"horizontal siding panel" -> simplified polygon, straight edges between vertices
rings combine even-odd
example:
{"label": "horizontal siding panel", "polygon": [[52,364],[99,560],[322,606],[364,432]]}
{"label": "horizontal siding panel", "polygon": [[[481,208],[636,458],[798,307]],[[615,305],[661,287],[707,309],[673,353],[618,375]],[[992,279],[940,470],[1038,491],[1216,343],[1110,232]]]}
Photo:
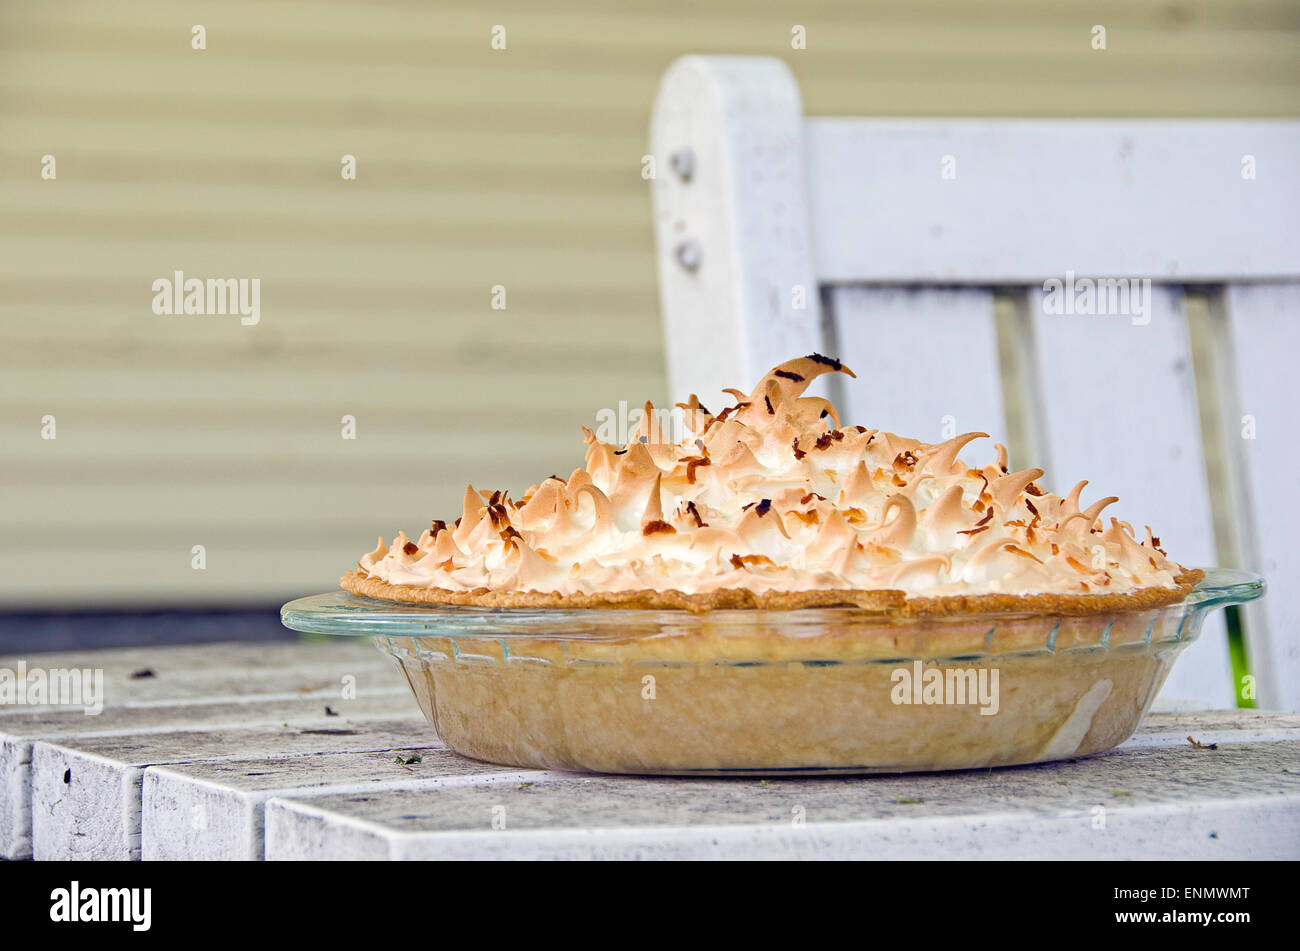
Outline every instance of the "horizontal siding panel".
{"label": "horizontal siding panel", "polygon": [[[214,129],[214,120],[200,111],[167,119],[165,134],[156,119],[137,114],[118,118],[64,116],[26,112],[10,112],[6,124],[8,145],[55,147],[136,153],[138,158],[144,142],[152,146],[147,152],[152,165],[183,159],[205,161],[215,156],[245,158],[272,165],[281,161],[292,163],[311,157],[313,166],[328,171],[327,184],[339,183],[339,157],[344,154],[358,155],[362,177],[347,187],[367,184],[397,160],[419,158],[423,164],[450,168],[488,166],[532,171],[541,168],[572,172],[612,169],[630,173],[629,177],[640,184],[640,161],[646,145],[643,129],[634,134],[573,123],[533,134],[499,126],[471,132],[430,126],[412,126],[402,129],[370,128],[360,123],[343,133],[313,125],[298,129],[277,125],[257,128],[255,132]],[[390,164],[371,167],[376,159]]]}
{"label": "horizontal siding panel", "polygon": [[511,193],[517,199],[540,194],[637,194],[645,188],[640,178],[639,156],[622,168],[612,166],[598,170],[523,164],[472,165],[433,158],[422,160],[371,158],[366,163],[364,180],[359,166],[357,182],[344,182],[339,175],[341,148],[326,154],[301,154],[297,160],[275,160],[244,154],[183,157],[161,155],[146,146],[132,152],[92,151],[76,145],[59,151],[56,143],[39,142],[40,152],[19,152],[10,147],[0,152],[0,162],[16,176],[30,177],[46,187],[52,187],[39,179],[41,157],[51,148],[65,180],[82,175],[84,180],[118,184],[185,183],[196,185],[255,183],[262,187],[288,186],[301,188],[304,182],[365,191],[427,188],[435,192],[426,199],[431,205],[439,192],[491,191]]}
{"label": "horizontal siding panel", "polygon": [[[57,26],[74,24],[155,27],[161,15],[189,22],[199,11],[217,12],[225,22],[265,23],[268,28],[291,30],[296,26],[303,36],[408,36],[414,30],[439,30],[449,36],[485,23],[536,15],[535,0],[495,0],[489,15],[471,0],[447,0],[434,10],[423,0],[385,0],[381,3],[359,3],[354,0],[225,0],[217,10],[201,0],[138,0],[122,10],[88,2],[7,11],[6,19]],[[1084,11],[1091,17],[1159,28],[1213,27],[1234,28],[1300,27],[1300,17],[1290,0],[1186,0],[1160,5],[1133,5],[1130,0],[1042,0],[1026,7],[1021,0],[984,0],[975,8],[965,0],[917,0],[903,5],[884,0],[819,0],[817,15],[828,22],[860,22],[867,16],[883,25],[925,26],[939,16],[957,25],[979,26],[995,21],[1050,27]],[[661,0],[652,7],[635,10],[637,27],[655,31],[647,40],[689,27],[701,16],[719,18],[747,16],[783,19],[808,8],[802,0],[768,0],[740,5],[733,0]],[[546,12],[579,32],[582,24],[629,22],[633,18],[585,0],[550,0]]]}
{"label": "horizontal siding panel", "polygon": [[[588,42],[569,25],[533,15],[507,23],[511,49],[493,52],[489,46],[490,20],[461,35],[414,33],[404,40],[324,39],[299,33],[223,31],[210,20],[208,50],[192,51],[188,23],[168,29],[63,28],[56,32],[16,31],[0,35],[0,49],[19,71],[35,66],[38,59],[68,76],[85,69],[111,74],[102,88],[112,91],[145,91],[164,72],[186,93],[223,92],[222,81],[233,75],[254,88],[270,81],[279,93],[311,100],[348,98],[381,87],[399,104],[406,98],[433,104],[455,95],[457,102],[489,101],[494,91],[506,91],[510,102],[556,101],[550,94],[568,94],[576,101],[612,105],[644,92],[658,80],[653,71],[680,52],[683,39],[649,40],[622,16]],[[818,31],[817,17],[759,21],[748,15],[744,19],[696,21],[691,30],[706,41],[697,45],[703,53],[790,55],[791,23],[798,22],[807,29],[810,69],[841,72],[869,57],[874,65],[917,79],[927,59],[942,57],[960,72],[984,65],[1001,77],[1051,62],[1059,69],[1094,68],[1102,55],[1108,68],[1162,74],[1185,67],[1194,56],[1249,69],[1285,63],[1293,52],[1288,34],[1262,30],[1236,36],[1237,43],[1226,43],[1221,31],[1171,31],[1110,22],[1115,38],[1103,52],[1091,49],[1091,25],[1105,21],[1083,17],[1045,29],[933,22],[920,32],[913,24],[880,25],[865,18]],[[439,84],[439,90],[421,90],[422,82]],[[364,74],[341,67],[365,65]]]}
{"label": "horizontal siding panel", "polygon": [[[366,280],[364,276],[321,275],[312,280],[277,280],[288,319],[297,322],[305,320],[348,320],[354,340],[363,335],[356,312],[382,312],[385,320],[366,323],[363,336],[383,339],[390,319],[412,319],[425,331],[422,340],[407,341],[417,346],[441,346],[441,331],[461,339],[468,331],[485,346],[485,334],[473,323],[482,319],[490,293],[481,282],[396,280]],[[653,285],[603,285],[594,281],[578,283],[551,280],[544,283],[511,281],[508,311],[493,311],[494,326],[512,329],[513,324],[550,315],[583,331],[582,338],[601,335],[602,322],[630,314],[639,316],[638,333],[658,334],[657,320],[645,320],[657,304]],[[9,299],[0,302],[0,309],[20,314],[12,326],[25,331],[33,322],[31,308],[42,308],[42,321],[51,308],[86,308],[95,312],[84,316],[88,330],[112,322],[115,333],[155,329],[144,322],[127,323],[128,317],[152,316],[150,284],[143,284],[148,298],[141,306],[141,281],[119,277],[90,280],[68,273],[55,280],[14,275],[3,282]],[[223,323],[195,318],[199,323],[184,322],[187,335],[204,333],[199,327],[223,327]],[[497,342],[506,347],[514,336],[506,333]],[[556,333],[551,342],[563,347],[566,338]],[[584,341],[574,340],[571,345],[580,348]],[[165,347],[172,338],[157,341]],[[231,338],[247,342],[257,338]]]}
{"label": "horizontal siding panel", "polygon": [[[94,537],[113,543],[129,544],[133,538],[151,539],[164,528],[169,538],[193,538],[203,525],[217,525],[231,518],[247,523],[257,537],[269,537],[321,519],[331,523],[330,533],[337,519],[368,527],[356,540],[373,548],[375,534],[383,533],[389,538],[398,528],[418,534],[436,516],[450,521],[459,516],[467,480],[457,479],[469,462],[449,459],[446,464],[426,468],[430,477],[414,483],[409,471],[394,480],[391,466],[373,464],[368,477],[352,483],[298,483],[289,478],[266,480],[251,478],[237,484],[219,485],[178,481],[131,485],[35,487],[24,493],[33,501],[54,506],[57,510],[39,522],[31,519],[22,501],[0,501],[0,512],[15,543],[23,540],[36,545],[38,536],[94,526]],[[474,474],[473,485],[487,489],[510,489],[516,494],[553,473],[553,468],[539,474],[488,460]],[[149,519],[124,518],[123,513],[149,511]],[[249,512],[259,512],[258,520],[247,517]],[[189,544],[206,543],[200,537]]]}
{"label": "horizontal siding panel", "polygon": [[[806,112],[810,115],[1027,116],[1083,116],[1252,117],[1295,116],[1299,110],[1294,92],[1300,68],[1294,65],[1270,80],[1220,83],[1203,62],[1189,58],[1196,65],[1186,70],[1138,80],[1100,68],[1091,76],[1064,82],[1052,66],[996,82],[949,73],[938,58],[928,74],[909,81],[857,65],[854,79],[842,80],[814,75],[801,83]],[[215,136],[233,134],[228,126],[351,129],[359,128],[401,130],[428,125],[471,133],[508,127],[518,132],[538,133],[600,127],[620,136],[644,136],[648,107],[622,109],[595,108],[578,101],[548,108],[499,102],[489,110],[475,104],[389,105],[381,97],[350,100],[342,104],[262,97],[247,93],[205,100],[202,112]],[[21,91],[8,82],[0,60],[0,102],[15,115],[56,115],[66,118],[152,118],[162,125],[174,120],[189,122],[195,117],[194,104],[189,98],[156,91],[128,98],[87,89],[25,86]],[[797,76],[805,71],[798,60],[790,60]],[[688,42],[680,49],[695,50]]]}
{"label": "horizontal siding panel", "polygon": [[[123,220],[135,212],[170,213],[192,230],[180,236],[201,238],[209,212],[220,222],[225,215],[304,217],[312,221],[327,221],[336,216],[349,220],[360,218],[413,223],[424,221],[432,234],[444,236],[449,226],[501,227],[502,222],[535,227],[549,221],[555,231],[605,220],[627,228],[641,213],[649,217],[650,201],[643,188],[629,188],[610,195],[588,195],[579,200],[570,195],[530,194],[521,202],[521,192],[469,192],[431,186],[399,193],[370,187],[368,181],[342,182],[332,168],[333,178],[300,178],[293,184],[274,186],[257,182],[152,183],[146,188],[103,187],[114,182],[96,182],[64,174],[66,164],[61,159],[59,182],[38,182],[39,157],[23,156],[21,179],[16,173],[0,181],[0,201],[15,213],[34,213],[45,207],[55,212],[119,213]],[[96,170],[93,164],[82,168],[89,176]],[[0,153],[14,163],[17,153]],[[9,164],[10,174],[19,170],[15,164]],[[142,191],[149,201],[142,209]]]}
{"label": "horizontal siding panel", "polygon": [[[121,483],[129,480],[211,482],[234,478],[301,477],[314,481],[364,479],[379,469],[401,472],[445,471],[450,456],[470,456],[486,465],[495,458],[499,467],[518,459],[545,459],[567,451],[571,469],[583,463],[585,450],[579,425],[597,426],[594,415],[567,420],[534,412],[521,413],[513,428],[493,417],[485,428],[470,410],[461,410],[459,419],[430,421],[408,411],[405,418],[388,406],[356,407],[358,440],[343,440],[338,416],[321,412],[304,422],[275,415],[232,412],[227,414],[172,412],[171,426],[153,425],[148,414],[132,414],[133,429],[93,423],[80,413],[61,417],[59,440],[40,438],[40,415],[31,415],[22,427],[0,420],[0,445],[4,452],[6,485],[53,483]],[[469,482],[476,476],[470,469],[463,480]],[[228,443],[238,440],[238,453]]]}
{"label": "horizontal siding panel", "polygon": [[[211,124],[213,136],[232,134],[231,125],[240,129],[267,126],[300,128],[404,130],[425,125],[472,133],[506,127],[518,133],[547,133],[558,128],[569,132],[582,128],[601,128],[620,136],[644,134],[645,120],[627,110],[595,107],[584,103],[551,103],[543,106],[505,102],[494,104],[488,115],[482,105],[449,100],[435,104],[421,101],[393,104],[378,90],[374,96],[353,96],[342,102],[297,99],[279,95],[270,97],[236,86],[223,97],[207,97],[198,111],[193,98],[159,89],[143,91],[129,98],[100,91],[89,82],[83,87],[62,83],[37,86],[27,80],[18,85],[3,69],[7,64],[0,60],[0,100],[13,115],[54,115],[64,118],[151,118],[160,123],[193,121],[198,114]],[[160,126],[160,137],[167,140],[169,127]]]}
{"label": "horizontal siding panel", "polygon": [[[327,312],[298,309],[277,327],[260,326],[257,334],[221,318],[171,318],[142,313],[137,295],[119,305],[105,300],[96,314],[72,308],[44,308],[37,321],[29,308],[0,307],[0,319],[14,323],[0,354],[0,368],[28,368],[48,362],[51,349],[60,352],[59,368],[79,379],[80,370],[101,369],[108,358],[132,373],[183,367],[227,373],[233,360],[245,370],[256,370],[253,360],[280,374],[302,368],[348,375],[361,366],[385,366],[392,372],[420,372],[423,376],[476,370],[483,374],[475,388],[456,392],[463,395],[491,385],[500,393],[500,381],[491,377],[503,368],[532,385],[561,373],[577,388],[589,392],[593,367],[625,367],[618,379],[631,387],[643,380],[662,385],[658,375],[662,360],[658,328],[644,320],[637,310],[599,314],[519,309],[508,321],[494,314],[493,325],[502,338],[487,341],[476,325],[486,318],[482,310],[441,310],[435,319],[427,312],[387,312],[384,320],[361,330],[346,311]],[[565,399],[582,399],[570,390]]]}
{"label": "horizontal siding panel", "polygon": [[432,408],[477,408],[487,414],[534,413],[545,407],[585,406],[600,395],[623,392],[623,399],[638,397],[625,394],[649,377],[630,374],[627,367],[593,368],[569,376],[575,390],[559,388],[545,368],[520,366],[521,374],[509,364],[483,365],[478,373],[458,373],[435,365],[423,370],[396,371],[385,366],[355,367],[344,381],[336,373],[305,365],[293,366],[292,386],[286,386],[286,367],[272,360],[263,366],[243,364],[235,378],[227,371],[194,368],[158,370],[142,375],[129,367],[69,370],[56,367],[12,368],[0,376],[0,400],[7,402],[42,397],[57,399],[62,395],[91,397],[99,407],[135,403],[164,395],[189,405],[229,406],[256,400],[273,400],[279,405],[305,407],[347,406],[348,401],[383,399],[396,403],[418,397],[418,404]]}
{"label": "horizontal siding panel", "polygon": [[[13,529],[14,545],[0,556],[0,563],[13,563],[35,557],[65,558],[76,537],[95,539],[105,555],[120,553],[129,557],[157,555],[156,563],[169,565],[179,557],[186,569],[200,571],[189,566],[195,545],[245,556],[263,549],[277,550],[295,547],[305,557],[309,551],[323,551],[329,560],[323,562],[334,578],[355,565],[363,553],[374,549],[379,535],[391,542],[401,530],[416,538],[430,523],[430,516],[457,516],[464,486],[457,488],[455,500],[449,496],[450,489],[437,485],[413,487],[398,484],[392,492],[406,502],[406,509],[398,509],[373,492],[365,500],[365,515],[357,514],[355,501],[345,510],[340,503],[345,495],[322,496],[320,509],[291,509],[293,517],[271,514],[256,519],[236,518],[208,507],[192,513],[186,520],[143,521],[99,516],[89,523],[44,525],[32,522],[17,523]],[[247,493],[229,501],[249,502]],[[493,480],[489,485],[505,487],[504,480]],[[426,510],[428,514],[415,514],[415,508]],[[280,495],[271,495],[270,501],[279,501]]]}
{"label": "horizontal siding panel", "polygon": [[[796,22],[808,28],[811,48],[854,53],[889,39],[922,49],[930,37],[940,52],[974,38],[1009,44],[1028,37],[1066,37],[1097,22],[1137,37],[1145,46],[1167,37],[1206,41],[1226,28],[1253,35],[1297,27],[1297,14],[1285,4],[1176,3],[1144,10],[1129,3],[1042,3],[1033,5],[981,3],[976,11],[960,0],[907,5],[905,12],[882,0],[828,9],[797,2],[740,5],[733,2],[696,3],[675,10],[666,6],[609,10],[588,3],[566,16],[528,6],[494,4],[488,11],[471,4],[408,5],[332,3],[326,16],[317,2],[226,3],[218,10],[204,4],[134,3],[124,14],[100,12],[77,4],[71,17],[38,10],[9,11],[0,23],[45,37],[53,48],[96,48],[104,38],[124,48],[171,46],[188,50],[188,25],[202,21],[210,32],[209,51],[220,47],[214,37],[224,37],[231,56],[372,65],[390,59],[416,65],[434,56],[460,64],[542,49],[587,52],[591,64],[616,64],[630,55],[673,55],[686,42],[705,52],[776,52],[789,49],[790,26]],[[497,23],[507,26],[510,49],[498,53],[489,47],[489,30]],[[166,23],[175,23],[184,30],[178,43]]]}
{"label": "horizontal siding panel", "polygon": [[649,216],[649,198],[643,188],[626,188],[617,193],[584,195],[580,200],[572,196],[541,193],[452,190],[431,182],[429,188],[397,192],[370,187],[369,181],[343,182],[332,167],[329,177],[299,177],[294,184],[279,186],[248,182],[179,184],[172,182],[151,183],[147,188],[148,203],[142,207],[140,188],[103,187],[114,182],[93,182],[96,165],[80,167],[87,177],[64,174],[70,164],[59,158],[60,178],[54,182],[39,182],[39,157],[25,156],[19,169],[17,153],[0,153],[9,159],[12,178],[0,181],[0,203],[16,215],[37,215],[43,208],[55,213],[118,214],[126,225],[131,214],[173,215],[175,224],[187,225],[180,238],[202,238],[208,221],[248,216],[301,218],[318,224],[330,221],[393,221],[396,228],[424,223],[429,234],[448,242],[463,229],[486,234],[495,231],[503,242],[511,239],[504,224],[536,228],[547,222],[559,233],[602,224],[629,230],[639,216]]}
{"label": "horizontal siding panel", "polygon": [[[452,234],[446,229],[431,229],[428,215],[437,211],[426,207],[426,216],[394,221],[380,218],[354,219],[339,217],[255,213],[206,215],[200,236],[186,236],[193,240],[243,241],[251,233],[263,240],[324,247],[342,245],[350,247],[360,240],[370,245],[421,248],[430,253],[473,248],[489,252],[516,251],[542,245],[567,252],[618,249],[645,255],[653,249],[644,233],[621,222],[594,221],[581,227],[560,228],[540,222],[531,226],[524,222],[505,230],[499,221],[476,216]],[[178,228],[178,214],[173,210],[133,213],[125,217],[119,213],[13,211],[0,222],[0,235],[47,239],[97,238],[123,242],[147,243]]]}
{"label": "horizontal siding panel", "polygon": [[561,371],[576,387],[585,388],[594,367],[625,367],[620,381],[656,380],[662,358],[658,327],[642,317],[653,301],[598,313],[587,310],[518,307],[506,320],[498,311],[490,316],[499,338],[486,340],[479,324],[488,317],[484,308],[442,308],[435,316],[426,311],[388,309],[383,320],[362,328],[346,310],[325,311],[299,306],[274,328],[261,325],[256,335],[225,318],[158,318],[140,307],[138,288],[117,301],[106,297],[95,314],[68,305],[44,307],[36,320],[30,307],[0,306],[0,321],[12,321],[5,348],[0,351],[0,367],[23,368],[47,362],[52,347],[60,352],[60,367],[69,370],[102,368],[106,357],[127,365],[130,371],[174,369],[178,364],[227,372],[233,359],[249,370],[247,360],[260,357],[265,368],[285,372],[300,367],[336,373],[366,365],[386,366],[395,372],[452,373],[474,370],[491,375],[506,366],[514,378],[546,379]]}
{"label": "horizontal siding panel", "polygon": [[568,282],[585,281],[608,285],[644,280],[653,269],[653,261],[632,250],[611,249],[602,254],[599,273],[589,273],[571,253],[542,244],[521,255],[497,256],[476,248],[450,247],[433,254],[423,248],[358,243],[328,263],[309,250],[288,242],[269,242],[252,232],[244,240],[227,242],[192,238],[181,248],[162,234],[148,241],[106,241],[85,237],[21,240],[10,238],[0,240],[0,282],[13,275],[55,277],[74,271],[84,278],[138,275],[146,292],[155,278],[170,277],[175,269],[186,271],[186,277],[261,277],[261,310],[267,318],[274,310],[274,283],[276,279],[302,280],[321,275],[323,263],[332,270],[342,269],[369,278],[407,278],[417,274],[430,281],[451,278],[481,282],[484,289],[516,280]]}
{"label": "horizontal siding panel", "polygon": [[80,564],[69,564],[68,545],[19,558],[0,556],[0,603],[13,610],[128,609],[144,604],[161,607],[267,606],[307,594],[335,589],[339,577],[351,567],[368,543],[352,544],[348,557],[313,545],[292,546],[258,536],[248,547],[226,549],[210,547],[207,570],[197,571],[190,568],[190,546],[180,542],[177,549],[143,555],[133,552],[118,557],[86,559]]}
{"label": "horizontal siding panel", "polygon": [[188,49],[188,27],[183,27],[165,46],[159,43],[133,53],[102,52],[103,37],[89,37],[87,50],[7,48],[2,44],[7,84],[19,96],[38,85],[68,91],[72,77],[94,75],[100,94],[125,97],[151,93],[163,86],[172,94],[191,98],[191,114],[201,114],[206,97],[225,98],[234,89],[274,88],[277,95],[311,106],[323,103],[337,109],[364,102],[367,96],[382,92],[387,108],[400,110],[409,103],[428,110],[446,102],[465,107],[489,109],[498,103],[555,108],[557,103],[582,103],[586,108],[614,109],[635,98],[652,99],[658,78],[644,73],[604,73],[597,78],[556,68],[522,69],[506,56],[493,57],[487,50],[486,34],[481,68],[452,65],[392,66],[383,61],[384,53],[380,48],[362,78],[332,62],[294,68],[273,60],[223,57],[213,49],[218,41],[215,33],[206,52]]}

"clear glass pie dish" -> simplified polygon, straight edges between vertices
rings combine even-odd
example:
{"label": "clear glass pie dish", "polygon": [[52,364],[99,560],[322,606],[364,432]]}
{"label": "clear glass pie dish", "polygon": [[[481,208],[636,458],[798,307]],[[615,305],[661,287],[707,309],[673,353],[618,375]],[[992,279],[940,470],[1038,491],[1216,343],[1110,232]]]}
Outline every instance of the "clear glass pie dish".
{"label": "clear glass pie dish", "polygon": [[899,619],[851,607],[784,611],[722,610],[699,614],[669,610],[515,609],[407,605],[334,592],[292,601],[281,609],[285,626],[304,632],[370,637],[401,669],[423,713],[449,748],[471,758],[505,765],[613,773],[705,774],[898,772],[991,767],[1087,756],[1113,748],[1134,733],[1180,653],[1196,640],[1209,610],[1256,599],[1265,590],[1262,578],[1247,572],[1215,569],[1182,602],[1158,608],[1082,616],[1009,613]]}

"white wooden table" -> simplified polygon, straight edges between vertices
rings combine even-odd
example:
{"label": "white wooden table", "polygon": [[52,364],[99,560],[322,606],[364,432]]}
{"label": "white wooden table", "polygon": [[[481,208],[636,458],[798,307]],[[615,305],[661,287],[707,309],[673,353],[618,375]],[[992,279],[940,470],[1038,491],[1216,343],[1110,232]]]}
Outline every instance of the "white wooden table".
{"label": "white wooden table", "polygon": [[[1241,711],[1152,714],[1135,737],[1112,754],[1059,764],[942,774],[768,780],[607,777],[506,768],[468,761],[445,749],[424,721],[391,663],[367,644],[231,644],[28,656],[27,666],[103,668],[106,706],[98,717],[63,708],[0,707],[0,857],[47,859],[817,858],[1300,858],[1300,716]],[[0,657],[0,667],[13,669],[20,658]]]}

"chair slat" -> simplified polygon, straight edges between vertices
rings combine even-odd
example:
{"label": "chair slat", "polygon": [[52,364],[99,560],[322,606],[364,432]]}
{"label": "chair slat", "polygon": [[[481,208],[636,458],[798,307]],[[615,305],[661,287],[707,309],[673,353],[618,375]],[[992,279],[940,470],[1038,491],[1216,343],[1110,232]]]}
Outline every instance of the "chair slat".
{"label": "chair slat", "polygon": [[1267,709],[1300,710],[1300,603],[1296,599],[1296,586],[1300,576],[1300,552],[1295,544],[1300,535],[1300,458],[1297,454],[1295,421],[1297,406],[1295,360],[1300,351],[1300,283],[1285,284],[1228,286],[1224,295],[1228,340],[1234,357],[1238,419],[1225,420],[1225,450],[1237,484],[1244,492],[1243,556],[1249,567],[1265,575],[1271,586],[1270,594],[1246,608],[1247,649],[1251,667],[1258,680],[1260,705]]}
{"label": "chair slat", "polygon": [[814,118],[805,122],[815,270],[822,283],[905,282],[1004,284],[1038,282],[1069,269],[1086,276],[1127,275],[1208,282],[1296,275],[1300,258],[1300,232],[1294,222],[1300,200],[1300,124],[1289,121],[1222,121]]}
{"label": "chair slat", "polygon": [[[843,286],[831,289],[829,296],[840,358],[859,375],[843,387],[842,421],[936,442],[970,430],[988,432],[995,440],[1005,443],[1006,428],[1000,387],[992,292],[986,289]],[[967,451],[984,452],[991,458],[994,448],[977,444]]]}
{"label": "chair slat", "polygon": [[[1086,504],[1112,494],[1121,498],[1101,515],[1129,520],[1141,538],[1148,523],[1172,558],[1192,568],[1217,564],[1192,362],[1181,288],[1152,286],[1149,316],[1058,315],[1044,312],[1042,288],[1029,290],[1029,314],[1041,391],[1036,402],[1040,415],[1037,426],[1044,449],[1047,488],[1064,494],[1081,478],[1090,480],[1082,496]],[[1225,707],[1235,706],[1226,631],[1220,615],[1209,618],[1200,640],[1179,659],[1161,695],[1166,699],[1196,699]]]}

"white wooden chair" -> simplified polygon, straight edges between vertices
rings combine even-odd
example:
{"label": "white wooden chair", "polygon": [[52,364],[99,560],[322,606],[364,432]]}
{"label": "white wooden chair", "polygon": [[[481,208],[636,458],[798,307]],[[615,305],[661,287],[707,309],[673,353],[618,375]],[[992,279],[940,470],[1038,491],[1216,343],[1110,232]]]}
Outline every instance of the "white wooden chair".
{"label": "white wooden chair", "polygon": [[[1300,123],[1288,121],[817,119],[803,116],[798,85],[782,61],[770,58],[689,56],[674,62],[662,80],[651,130],[658,268],[672,393],[698,392],[707,406],[792,355],[816,351],[837,355],[859,373],[855,385],[832,392],[848,421],[931,439],[975,428],[1009,444],[1015,464],[1044,466],[1048,486],[1059,491],[1086,476],[1093,490],[1122,497],[1111,511],[1139,526],[1151,524],[1169,551],[1192,566],[1239,565],[1265,574],[1272,592],[1244,612],[1245,642],[1261,708],[1300,710],[1300,615],[1294,589],[1300,574],[1300,451],[1291,419],[1298,404],[1292,364],[1300,355]],[[1223,616],[1217,615],[1177,666],[1161,698],[1230,708],[1236,701]],[[1045,280],[1079,278],[1150,279],[1150,297],[1134,316],[1054,315],[1044,306]],[[1195,373],[1186,298],[1209,301],[1198,358],[1210,366]]]}

